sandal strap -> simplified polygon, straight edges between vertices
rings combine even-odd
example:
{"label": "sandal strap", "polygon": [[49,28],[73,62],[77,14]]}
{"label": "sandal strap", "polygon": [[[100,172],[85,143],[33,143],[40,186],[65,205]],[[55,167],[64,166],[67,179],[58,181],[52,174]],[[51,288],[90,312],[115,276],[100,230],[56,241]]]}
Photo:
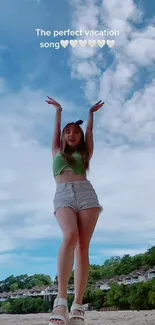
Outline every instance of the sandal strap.
{"label": "sandal strap", "polygon": [[70,315],[70,320],[73,319],[78,318],[83,320],[84,322],[84,313],[85,313],[83,305],[77,304],[78,303],[73,303],[71,307],[71,312],[75,310],[80,311],[82,314],[83,315],[77,314],[78,315],[74,314]]}
{"label": "sandal strap", "polygon": [[58,306],[65,306],[67,308],[68,307],[67,302],[67,300],[63,298],[59,298],[57,297],[54,301],[54,308],[56,308]]}
{"label": "sandal strap", "polygon": [[78,315],[74,314],[75,315],[70,315],[69,319],[71,320],[76,318],[81,319],[84,321],[84,316],[83,316],[79,314]]}
{"label": "sandal strap", "polygon": [[[84,315],[84,306],[76,303],[73,303],[71,307],[71,311],[77,310],[82,312]],[[75,317],[75,316],[74,315],[74,317]]]}

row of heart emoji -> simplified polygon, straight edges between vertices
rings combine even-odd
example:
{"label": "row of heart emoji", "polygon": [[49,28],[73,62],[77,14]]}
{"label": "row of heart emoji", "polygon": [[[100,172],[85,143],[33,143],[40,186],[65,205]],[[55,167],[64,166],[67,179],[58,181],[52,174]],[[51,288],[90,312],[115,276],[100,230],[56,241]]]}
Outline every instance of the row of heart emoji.
{"label": "row of heart emoji", "polygon": [[97,45],[101,48],[103,48],[106,43],[108,47],[111,48],[114,46],[115,42],[114,40],[87,40],[89,41],[85,40],[61,40],[60,43],[63,48],[65,48],[69,45],[70,45],[74,48],[76,48],[79,44],[79,46],[84,48],[85,47],[88,45],[89,46],[92,48],[93,48]]}

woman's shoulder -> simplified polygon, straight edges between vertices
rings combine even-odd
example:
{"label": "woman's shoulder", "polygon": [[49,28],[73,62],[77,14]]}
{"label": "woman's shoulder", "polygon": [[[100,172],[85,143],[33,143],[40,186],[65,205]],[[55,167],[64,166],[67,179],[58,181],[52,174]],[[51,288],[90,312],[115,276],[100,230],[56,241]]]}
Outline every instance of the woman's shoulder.
{"label": "woman's shoulder", "polygon": [[61,155],[60,149],[56,149],[58,150],[54,150],[52,153],[53,155],[53,159],[57,158],[56,157]]}

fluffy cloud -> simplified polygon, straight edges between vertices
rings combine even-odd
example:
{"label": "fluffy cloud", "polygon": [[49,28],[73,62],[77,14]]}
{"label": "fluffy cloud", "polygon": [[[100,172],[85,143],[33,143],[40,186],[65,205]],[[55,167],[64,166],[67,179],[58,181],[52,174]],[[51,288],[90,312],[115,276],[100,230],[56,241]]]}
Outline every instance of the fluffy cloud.
{"label": "fluffy cloud", "polygon": [[[109,243],[109,232],[115,233],[116,242],[137,244],[143,242],[153,244],[153,234],[155,226],[154,219],[154,202],[153,195],[155,191],[154,182],[154,173],[155,153],[154,149],[155,139],[155,126],[154,103],[155,82],[153,78],[155,54],[153,49],[154,39],[154,28],[149,21],[147,26],[140,30],[136,29],[143,18],[143,14],[132,0],[127,0],[123,6],[121,1],[105,1],[101,4],[91,1],[90,9],[97,8],[89,11],[89,22],[86,15],[84,21],[85,5],[80,1],[69,1],[73,4],[74,29],[78,28],[81,23],[81,28],[88,30],[102,30],[106,28],[110,30],[120,30],[120,35],[115,38],[115,47],[108,51],[104,48],[99,52],[97,48],[72,51],[71,56],[72,69],[74,76],[81,79],[86,99],[90,102],[100,99],[105,100],[105,106],[95,119],[95,129],[97,150],[93,163],[91,176],[104,206],[104,212],[99,221],[98,227],[104,236],[95,235],[95,240],[104,244]],[[99,70],[99,74],[88,80],[88,74],[81,67],[91,67],[92,62]],[[145,68],[147,79],[146,83],[144,72],[141,68]],[[105,58],[109,54],[111,58]]]}
{"label": "fluffy cloud", "polygon": [[[116,135],[118,136],[118,142],[121,135],[123,144],[126,138],[126,141],[132,144],[138,144],[150,146],[155,144],[155,122],[154,99],[155,83],[155,79],[145,86],[145,88],[139,91],[135,91],[131,99],[125,101],[123,97],[123,93],[127,88],[128,79],[123,76],[124,84],[121,89],[121,85],[117,84],[118,90],[118,97],[117,92],[113,94],[113,99],[107,103],[107,108],[105,108],[103,114],[101,114],[100,123],[100,129],[102,128],[107,134],[106,138],[113,139],[113,143],[117,144],[117,140]],[[107,85],[107,89],[105,86],[105,95],[108,95],[108,89],[110,92],[110,85]],[[104,86],[106,77],[102,79],[102,84]],[[110,72],[108,77],[111,83]],[[115,73],[113,77],[115,81]],[[109,141],[112,142],[112,140]]]}
{"label": "fluffy cloud", "polygon": [[[90,87],[88,77],[92,71],[92,77],[95,77],[93,83],[98,83],[98,79],[102,71],[100,86],[97,91],[100,99],[100,92],[108,102],[112,99],[124,101],[126,96],[141,76],[138,72],[139,66],[146,67],[153,66],[155,59],[155,52],[153,48],[154,44],[154,28],[151,24],[140,30],[138,30],[133,26],[133,22],[138,24],[142,20],[143,14],[132,0],[128,0],[123,6],[121,1],[116,0],[110,1],[104,1],[100,4],[96,4],[96,0],[92,0],[89,7],[89,19],[87,19],[86,11],[87,2],[84,4],[79,1],[70,1],[73,9],[73,27],[76,29],[80,28],[84,30],[109,30],[120,31],[119,36],[113,37],[115,40],[115,46],[110,50],[105,50],[105,46],[101,51],[96,47],[92,49],[88,47],[86,48],[82,48],[78,47],[71,51],[71,59],[70,59],[73,75],[85,82],[85,95],[88,100],[92,100],[91,92],[92,91],[92,83],[91,86],[91,91],[87,91]],[[105,57],[109,54],[113,56],[113,63],[111,67],[109,65],[109,60]],[[94,73],[94,63],[96,68],[96,77]],[[108,97],[107,94],[107,87],[108,89]],[[82,70],[81,67],[85,67]],[[103,69],[105,70],[103,74]]]}

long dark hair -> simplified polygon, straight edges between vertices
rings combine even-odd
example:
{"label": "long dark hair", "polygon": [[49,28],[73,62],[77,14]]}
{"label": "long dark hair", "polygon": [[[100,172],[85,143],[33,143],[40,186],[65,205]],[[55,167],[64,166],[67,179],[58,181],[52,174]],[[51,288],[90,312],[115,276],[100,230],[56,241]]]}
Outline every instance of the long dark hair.
{"label": "long dark hair", "polygon": [[81,135],[81,138],[79,143],[77,147],[76,146],[76,151],[80,153],[83,159],[84,166],[86,170],[89,170],[89,158],[87,146],[84,137],[84,133],[82,129],[79,124],[83,124],[81,123],[78,124],[79,121],[75,123],[73,122],[67,124],[62,131],[60,145],[60,151],[62,155],[67,162],[70,166],[73,166],[77,163],[72,155],[72,151],[70,147],[66,142],[65,139],[64,135],[68,127],[75,125],[78,129]]}

